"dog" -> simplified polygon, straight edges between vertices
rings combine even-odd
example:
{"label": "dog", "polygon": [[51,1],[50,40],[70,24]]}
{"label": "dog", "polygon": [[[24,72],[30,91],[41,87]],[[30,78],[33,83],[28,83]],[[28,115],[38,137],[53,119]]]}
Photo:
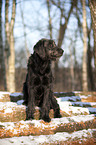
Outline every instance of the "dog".
{"label": "dog", "polygon": [[61,117],[60,110],[59,106],[55,97],[54,98],[53,89],[53,78],[51,68],[51,61],[56,60],[56,58],[58,58],[62,56],[63,52],[63,50],[57,46],[56,45],[54,41],[49,39],[42,39],[38,41],[34,47],[34,52],[29,58],[27,67],[28,72],[26,76],[26,80],[23,86],[24,102],[25,105],[27,105],[26,116],[27,116],[26,119],[33,119],[34,117],[35,106],[41,107],[40,108],[40,118],[38,119],[42,119],[46,122],[50,122],[51,120],[49,116],[49,112],[51,108],[52,109],[54,110],[54,118],[59,118]]}

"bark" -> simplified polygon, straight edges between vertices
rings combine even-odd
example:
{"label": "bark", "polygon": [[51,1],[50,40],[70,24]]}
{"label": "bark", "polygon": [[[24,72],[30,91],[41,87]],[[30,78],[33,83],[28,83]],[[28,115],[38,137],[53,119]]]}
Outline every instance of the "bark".
{"label": "bark", "polygon": [[61,8],[61,13],[60,24],[59,33],[58,42],[58,46],[61,47],[62,45],[65,34],[65,30],[66,31],[69,19],[74,7],[74,4],[72,3],[67,17],[65,17],[65,22],[66,23],[62,24],[62,19],[64,19],[63,13],[64,13],[62,9]]}
{"label": "bark", "polygon": [[89,4],[91,13],[92,21],[93,32],[94,38],[94,54],[95,62],[94,60],[95,64],[95,69],[96,67],[96,0],[89,0]]}
{"label": "bark", "polygon": [[[3,76],[3,58],[2,55],[3,57],[2,53],[3,55],[3,50],[2,37],[2,13],[1,15],[2,11],[2,2],[1,0],[0,7],[0,68],[1,76]],[[2,79],[3,81],[3,78]]]}
{"label": "bark", "polygon": [[[60,21],[60,25],[58,39],[58,47],[61,47],[64,39],[66,29],[67,29],[68,22],[74,7],[74,3],[72,0],[72,3],[68,13],[68,16],[65,16],[64,14],[64,10],[62,7],[61,9],[60,2],[59,0],[57,4],[54,0],[51,0],[52,3],[56,6],[57,6],[58,9],[59,7],[61,14]],[[58,59],[55,63],[55,72],[59,71],[58,70]],[[65,20],[65,23],[62,23],[63,20]],[[56,79],[55,81],[55,83],[57,83]],[[55,77],[56,78],[56,74]]]}
{"label": "bark", "polygon": [[52,39],[52,20],[50,14],[50,5],[49,0],[46,0],[48,11],[49,24],[49,29],[50,39]]}
{"label": "bark", "polygon": [[71,85],[72,83],[71,88],[73,92],[75,88],[75,84],[74,73],[74,62],[71,48],[72,46],[72,41],[69,47],[70,55],[70,67],[71,79]]}
{"label": "bark", "polygon": [[86,0],[82,0],[83,15],[83,56],[82,69],[82,87],[83,91],[88,91],[88,80],[87,67],[87,28],[86,15]]}
{"label": "bark", "polygon": [[90,43],[90,39],[91,27],[89,30],[87,27],[88,31],[88,58],[87,56],[88,60],[88,71],[89,85],[91,86],[89,86],[91,90],[91,91],[95,91],[94,88],[95,88],[93,74],[91,62],[92,58],[92,52]]}
{"label": "bark", "polygon": [[5,7],[5,23],[6,39],[6,47],[5,45],[6,49],[6,63],[7,63],[6,67],[6,71],[7,85],[7,90],[11,92],[15,92],[15,57],[14,42],[14,36],[13,31],[15,19],[16,7],[16,0],[13,0],[12,13],[11,22],[9,23],[8,15],[9,9],[8,10],[9,4],[9,0],[6,0]]}
{"label": "bark", "polygon": [[3,44],[2,31],[2,8],[3,0],[1,0],[0,7],[0,74],[2,78],[2,85],[5,87],[3,88],[6,92],[7,88],[6,87],[6,83],[5,70],[5,66],[4,53]]}
{"label": "bark", "polygon": [[[54,38],[52,36],[52,21],[50,13],[50,2],[51,1],[47,0],[46,1],[48,12],[49,25],[48,30],[49,28],[49,33],[50,39]],[[51,66],[53,74],[54,75],[55,62],[53,61],[52,60]]]}

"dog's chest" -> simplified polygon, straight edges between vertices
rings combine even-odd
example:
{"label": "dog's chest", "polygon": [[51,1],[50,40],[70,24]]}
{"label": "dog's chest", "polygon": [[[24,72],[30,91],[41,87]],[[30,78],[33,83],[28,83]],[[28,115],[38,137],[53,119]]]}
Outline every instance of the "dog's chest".
{"label": "dog's chest", "polygon": [[51,74],[50,74],[50,77],[49,75],[47,76],[48,75],[40,76],[41,75],[35,76],[35,77],[33,81],[33,85],[36,86],[47,86],[52,82],[51,77],[50,78]]}
{"label": "dog's chest", "polygon": [[46,63],[40,66],[39,64],[38,68],[37,66],[35,72],[34,71],[34,76],[35,76],[33,80],[33,85],[36,86],[40,86],[38,85],[44,86],[48,86],[52,81],[52,74],[50,64],[45,65],[47,64]]}

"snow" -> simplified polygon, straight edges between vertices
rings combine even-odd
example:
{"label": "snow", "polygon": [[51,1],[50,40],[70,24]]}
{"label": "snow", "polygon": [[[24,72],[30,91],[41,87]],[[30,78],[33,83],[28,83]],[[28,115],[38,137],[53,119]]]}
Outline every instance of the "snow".
{"label": "snow", "polygon": [[4,98],[4,95],[11,95],[9,94],[11,93],[7,92],[0,91],[0,99]]}
{"label": "snow", "polygon": [[15,97],[19,96],[23,96],[23,93],[15,92],[17,93],[12,93],[9,95]]}
{"label": "snow", "polygon": [[14,110],[15,109],[19,107],[20,108],[25,108],[25,106],[23,105],[17,105],[17,103],[9,102],[0,102],[0,110],[2,111],[3,110],[5,114],[8,113],[12,113]]}
{"label": "snow", "polygon": [[[62,125],[74,122],[84,122],[93,120],[95,118],[94,115],[78,115],[78,117],[76,116],[69,117],[55,118],[51,119],[51,122],[46,124],[43,123],[42,120],[33,120],[23,121],[23,120],[18,122],[19,125],[20,123],[20,128],[27,128],[31,125],[30,124],[37,128],[47,129],[48,128],[53,128],[51,129],[55,128],[54,129],[59,126]],[[0,126],[2,126],[7,130],[9,130],[10,127],[13,131],[13,128],[15,131],[15,123],[11,122],[2,122],[4,123],[0,122]]]}
{"label": "snow", "polygon": [[[94,106],[96,106],[96,102],[76,102],[74,101],[79,100],[81,99],[77,96],[73,96],[71,97],[63,97],[57,98],[57,101],[60,107],[60,109],[70,115],[73,114],[73,115],[88,114],[96,113],[96,108],[91,108]],[[70,100],[70,101],[66,101],[66,100]],[[69,102],[72,101],[71,100],[75,102]],[[80,107],[77,107],[78,105]],[[75,105],[76,107],[74,107]]]}
{"label": "snow", "polygon": [[10,96],[10,92],[6,92],[0,91],[0,95],[4,95],[9,94]]}
{"label": "snow", "polygon": [[8,108],[3,112],[6,113],[12,113],[13,112],[12,108]]}
{"label": "snow", "polygon": [[22,105],[24,101],[25,100],[19,100],[18,102],[17,100],[17,105]]}
{"label": "snow", "polygon": [[0,99],[2,99],[4,97],[1,93],[0,95]]}
{"label": "snow", "polygon": [[70,114],[77,115],[75,114],[79,115],[83,113],[83,114],[86,113],[84,114],[89,114],[89,112],[88,108],[79,107],[69,106],[70,104],[71,106],[71,102],[59,102],[60,108],[60,109],[70,115],[72,115]]}
{"label": "snow", "polygon": [[[13,132],[11,133],[18,134],[18,130],[19,131],[26,129],[29,129],[30,125],[39,129],[40,128],[45,130],[50,128],[50,130],[52,129],[56,129],[57,127],[62,126],[69,123],[78,123],[80,122],[85,123],[86,121],[90,121],[94,119],[95,118],[94,114],[96,114],[96,108],[92,108],[95,106],[96,106],[96,102],[81,102],[81,98],[86,98],[90,97],[90,95],[86,96],[85,95],[82,95],[78,96],[69,96],[57,98],[57,102],[59,103],[60,107],[60,109],[69,115],[71,117],[53,118],[52,118],[50,123],[44,123],[44,121],[40,120],[30,120],[24,121],[22,120],[16,123],[17,122],[0,122],[0,126],[1,126],[7,131],[9,130]],[[59,132],[55,134],[51,135],[43,135],[35,136],[29,135],[31,136],[14,137],[10,138],[0,139],[0,145],[18,145],[30,145],[34,144],[34,145],[50,143],[58,142],[63,141],[75,140],[80,139],[80,140],[90,138],[92,137],[92,134],[96,129],[87,129],[89,130],[84,130],[78,131],[71,133],[63,132]],[[0,102],[0,111],[6,114],[7,113],[12,113],[16,107],[25,107],[25,106],[21,104],[25,101],[24,100],[20,100],[16,102],[18,103],[8,102]],[[16,97],[24,95],[21,93],[16,93],[2,92],[0,90],[0,98],[3,98],[4,96],[4,95],[8,94],[11,96]],[[17,129],[16,130],[16,125],[20,127]],[[61,95],[65,94],[62,92],[60,92]],[[37,106],[36,109],[39,109]],[[92,113],[91,114],[91,115],[88,114]],[[81,115],[82,114],[84,115]],[[77,115],[79,116],[76,116]]]}
{"label": "snow", "polygon": [[87,138],[91,138],[92,136],[92,134],[95,130],[96,132],[96,129],[91,129],[85,130],[85,129],[81,131],[77,131],[70,134],[71,133],[63,132],[61,133],[59,132],[55,134],[51,135],[47,135],[33,136],[29,135],[31,136],[28,136],[14,137],[10,138],[0,139],[0,145],[7,145],[5,144],[9,145],[13,144],[14,145],[18,145],[16,144],[20,145],[22,144],[25,145],[32,145],[32,144],[36,145],[50,143],[56,143],[62,141],[71,141],[79,139],[82,140],[82,138],[86,140]]}
{"label": "snow", "polygon": [[88,97],[89,96],[81,95],[80,96],[81,100],[82,98],[87,99]]}
{"label": "snow", "polygon": [[89,107],[88,109],[91,114],[94,113],[92,114],[96,113],[96,108],[93,108]]}
{"label": "snow", "polygon": [[71,96],[68,96],[64,97],[60,97],[61,102],[64,101],[68,101],[69,100],[74,102],[78,101],[82,101],[81,100],[80,96],[73,96],[69,97]]}
{"label": "snow", "polygon": [[82,107],[85,106],[85,107],[88,106],[96,106],[96,102],[70,102],[69,106],[70,104],[74,106],[77,105]]}

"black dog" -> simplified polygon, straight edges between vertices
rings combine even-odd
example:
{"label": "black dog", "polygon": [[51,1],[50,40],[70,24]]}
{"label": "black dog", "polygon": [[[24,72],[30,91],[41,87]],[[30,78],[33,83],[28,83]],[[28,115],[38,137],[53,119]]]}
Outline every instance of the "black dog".
{"label": "black dog", "polygon": [[63,52],[64,51],[60,48],[58,48],[53,40],[43,39],[41,39],[34,47],[34,53],[29,57],[28,64],[28,72],[26,78],[26,80],[24,84],[23,89],[25,103],[28,107],[27,112],[27,119],[33,119],[34,117],[35,106],[37,106],[41,108],[40,115],[40,119],[42,119],[47,122],[50,122],[51,120],[49,117],[49,113],[50,109],[54,109],[54,117],[57,118],[61,117],[60,113],[60,109],[56,99],[55,98],[52,90],[53,80],[51,68],[51,60],[55,60],[61,56],[62,56]]}

